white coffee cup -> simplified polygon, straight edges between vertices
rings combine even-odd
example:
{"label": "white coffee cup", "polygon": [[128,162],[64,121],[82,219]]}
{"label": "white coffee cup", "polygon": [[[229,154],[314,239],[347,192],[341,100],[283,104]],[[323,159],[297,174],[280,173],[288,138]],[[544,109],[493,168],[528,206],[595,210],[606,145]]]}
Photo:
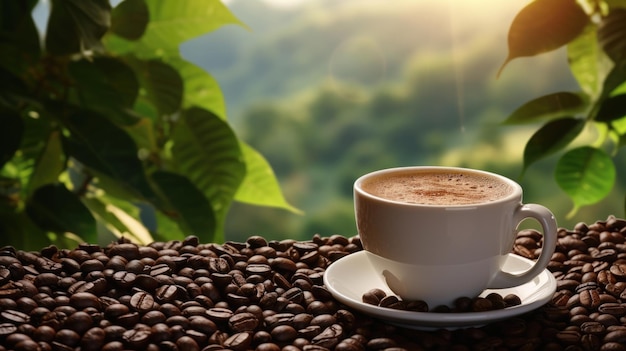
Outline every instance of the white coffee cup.
{"label": "white coffee cup", "polygon": [[[369,173],[358,178],[354,184],[355,215],[358,233],[374,270],[383,276],[392,291],[405,300],[423,300],[431,307],[442,305],[451,306],[457,297],[476,297],[485,289],[507,288],[525,284],[545,270],[556,247],[557,225],[553,214],[545,207],[535,204],[522,204],[522,189],[519,184],[503,176],[479,170],[450,167],[418,166],[386,169]],[[524,272],[506,272],[501,269],[513,247],[518,225],[526,218],[533,218],[541,225],[544,237],[541,253],[533,266]]]}

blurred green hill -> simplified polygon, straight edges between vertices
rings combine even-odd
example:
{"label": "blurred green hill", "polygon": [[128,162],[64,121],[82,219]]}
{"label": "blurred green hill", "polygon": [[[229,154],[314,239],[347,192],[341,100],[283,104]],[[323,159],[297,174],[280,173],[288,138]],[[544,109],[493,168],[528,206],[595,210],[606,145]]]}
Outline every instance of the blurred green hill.
{"label": "blurred green hill", "polygon": [[496,73],[505,57],[508,26],[525,1],[497,2],[479,10],[475,1],[462,2],[425,0],[388,2],[371,0],[329,1],[311,1],[302,6],[286,9],[273,7],[257,1],[233,1],[229,7],[251,30],[229,27],[183,45],[184,56],[210,72],[218,80],[225,96],[229,117],[239,135],[264,155],[273,166],[289,201],[306,213],[300,216],[277,210],[236,204],[230,214],[227,226],[227,239],[238,240],[257,234],[272,238],[307,238],[316,233],[355,235],[352,202],[352,184],[359,175],[376,169],[409,165],[445,165],[474,167],[497,172],[520,181],[525,190],[525,201],[544,204],[553,210],[560,225],[571,228],[578,221],[592,222],[611,214],[622,215],[622,189],[616,189],[613,196],[595,206],[583,208],[573,220],[564,218],[572,205],[553,180],[554,158],[538,162],[520,179],[523,147],[531,134],[531,129],[500,124],[515,108],[532,98],[556,91],[576,91],[577,86],[568,69],[564,52],[558,52],[512,62],[503,75],[496,80]]}

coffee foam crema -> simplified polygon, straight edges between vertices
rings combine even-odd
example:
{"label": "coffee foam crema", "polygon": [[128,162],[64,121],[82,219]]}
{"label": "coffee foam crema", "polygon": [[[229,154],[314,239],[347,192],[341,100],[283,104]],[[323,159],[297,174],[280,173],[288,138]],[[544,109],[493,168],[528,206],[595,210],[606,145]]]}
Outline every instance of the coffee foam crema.
{"label": "coffee foam crema", "polygon": [[463,172],[416,171],[399,173],[383,174],[364,180],[361,185],[363,190],[373,195],[393,201],[418,204],[437,205],[461,205],[482,203],[495,201],[510,194],[514,190],[510,185],[496,178],[486,175]]}

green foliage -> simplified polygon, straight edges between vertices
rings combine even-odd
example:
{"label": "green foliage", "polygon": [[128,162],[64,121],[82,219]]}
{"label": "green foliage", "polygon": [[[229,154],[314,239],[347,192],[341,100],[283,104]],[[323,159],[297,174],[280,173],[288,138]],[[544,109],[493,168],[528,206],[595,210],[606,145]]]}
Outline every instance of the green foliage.
{"label": "green foliage", "polygon": [[508,38],[509,54],[502,67],[512,59],[523,56],[533,56],[567,45],[570,69],[580,85],[582,92],[558,92],[534,99],[517,109],[505,122],[509,124],[535,123],[540,122],[545,123],[527,142],[524,154],[524,169],[545,156],[567,149],[588,125],[599,130],[598,139],[586,145],[565,151],[560,157],[555,170],[555,177],[559,185],[574,202],[574,208],[570,213],[570,217],[582,206],[596,203],[609,195],[615,183],[616,173],[614,162],[610,155],[615,155],[626,137],[626,96],[624,92],[626,86],[626,3],[614,0],[585,0],[584,7],[575,0],[535,0],[520,11],[511,25]]}
{"label": "green foliage", "polygon": [[[261,154],[240,140],[227,122],[222,94],[216,82],[209,74],[181,57],[178,47],[185,41],[228,24],[241,24],[219,0],[162,1],[158,0],[124,0],[114,8],[105,0],[54,0],[42,46],[31,13],[37,1],[4,1],[0,6],[0,125],[0,244],[35,250],[50,244],[66,247],[80,241],[97,242],[108,234],[99,232],[99,227],[144,244],[154,239],[174,240],[197,234],[203,242],[223,241],[223,224],[233,200],[298,212],[285,201],[271,168]],[[146,228],[141,219],[146,212],[155,216],[156,227]]]}
{"label": "green foliage", "polygon": [[571,198],[574,202],[574,212],[581,206],[593,204],[599,201],[608,195],[612,188],[616,178],[616,172],[615,167],[610,157],[602,150],[588,146],[584,146],[570,150],[563,155],[559,160],[556,167],[556,180],[559,185]]}

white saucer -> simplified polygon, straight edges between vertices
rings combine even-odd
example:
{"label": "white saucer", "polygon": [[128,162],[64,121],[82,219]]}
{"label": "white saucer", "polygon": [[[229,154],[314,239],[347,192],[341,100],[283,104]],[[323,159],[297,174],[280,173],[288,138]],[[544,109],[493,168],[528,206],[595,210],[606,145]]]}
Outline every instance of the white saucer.
{"label": "white saucer", "polygon": [[[374,288],[380,288],[388,294],[393,294],[386,284],[382,277],[375,273],[367,257],[369,253],[364,250],[341,258],[326,269],[324,276],[324,283],[327,288],[338,301],[361,312],[405,328],[429,330],[443,328],[451,329],[481,326],[496,321],[505,319],[531,311],[545,304],[551,300],[556,289],[556,280],[550,272],[546,270],[529,282],[519,286],[505,289],[490,289],[483,292],[480,296],[485,296],[492,292],[496,292],[503,296],[510,294],[514,294],[521,298],[521,304],[504,309],[482,312],[445,313],[417,312],[398,310],[376,306],[362,302],[362,297],[364,293]],[[520,272],[529,268],[534,262],[518,255],[510,254],[504,266],[504,270],[510,272]]]}

